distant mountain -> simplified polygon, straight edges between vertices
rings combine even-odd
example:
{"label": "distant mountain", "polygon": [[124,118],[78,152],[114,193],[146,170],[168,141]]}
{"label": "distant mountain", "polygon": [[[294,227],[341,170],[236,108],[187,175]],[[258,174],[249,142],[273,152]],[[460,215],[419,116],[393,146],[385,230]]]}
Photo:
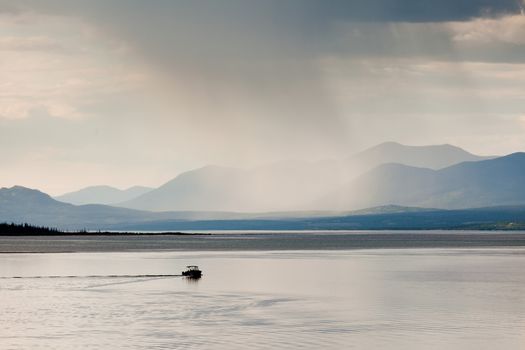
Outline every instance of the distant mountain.
{"label": "distant mountain", "polygon": [[[314,162],[300,161],[286,161],[249,169],[243,169],[214,166],[209,166],[183,173],[156,189],[138,186],[123,190],[107,186],[93,186],[54,198],[59,201],[76,205],[93,204],[104,204],[145,211],[162,211],[213,212],[234,212],[245,213],[326,210],[334,209],[343,210],[395,204],[405,205],[426,206],[442,202],[431,200],[426,202],[419,200],[410,201],[408,197],[399,199],[393,194],[390,198],[385,187],[382,191],[375,185],[358,189],[362,196],[356,196],[357,191],[345,185],[376,166],[386,163],[398,163],[410,166],[425,167],[430,169],[418,171],[423,172],[466,161],[474,161],[485,159],[450,145],[424,146],[407,146],[392,142],[386,142],[342,160],[327,160]],[[359,179],[363,184],[384,184],[382,177],[394,176],[399,172],[400,181],[420,181],[411,177],[415,171],[402,172],[403,166],[385,165],[383,176],[380,169],[369,173]],[[335,199],[329,193],[337,193]],[[409,196],[410,190],[403,195]],[[318,201],[323,197],[326,201]],[[358,197],[362,202],[355,201]]]}
{"label": "distant mountain", "polygon": [[214,166],[205,167],[183,173],[160,187],[132,200],[119,204],[124,207],[143,210],[160,211],[178,211],[182,210],[199,211],[262,212],[273,211],[295,211],[311,209],[305,206],[312,200],[342,184],[342,179],[338,179],[339,173],[331,167],[317,166],[304,162],[292,162],[287,164],[281,163],[247,170],[243,169]]}
{"label": "distant mountain", "polygon": [[[525,230],[525,206],[505,206],[469,209],[449,210],[413,210],[381,213],[357,214],[323,217],[277,218],[258,218],[207,220],[177,221],[160,221],[143,224],[131,224],[120,226],[121,230],[193,231],[206,230],[275,230],[279,231],[296,230],[323,230],[327,231],[338,230],[474,230]],[[376,239],[382,239],[380,235],[371,234],[363,244],[373,246]],[[492,242],[489,236],[481,245],[491,246]],[[411,245],[411,241],[402,241],[401,246]],[[413,232],[414,238],[421,233]]]}
{"label": "distant mountain", "polygon": [[387,164],[379,166],[364,174],[354,181],[323,199],[318,205],[325,205],[334,208],[343,209],[363,208],[391,204],[406,206],[441,208],[451,209],[508,205],[525,205],[525,153],[515,153],[504,157],[475,162],[465,162],[439,170],[412,167],[399,164]]}
{"label": "distant mountain", "polygon": [[203,220],[231,220],[248,219],[262,217],[274,217],[278,218],[322,216],[339,215],[331,212],[320,212],[312,213],[308,212],[266,213],[259,214],[255,213],[246,214],[229,212],[209,211],[150,212],[95,204],[83,205],[74,205],[58,201],[40,191],[19,186],[8,188],[0,188],[0,222],[26,223],[63,229],[89,229],[93,230],[106,229],[117,229],[126,225],[140,224],[147,228],[151,223]]}
{"label": "distant mountain", "polygon": [[230,211],[233,204],[238,203],[239,206],[246,203],[243,190],[244,181],[246,177],[243,170],[232,168],[213,166],[206,167],[186,172],[156,189],[142,195],[136,198],[120,204],[125,207],[146,210],[160,211],[177,210],[218,210]]}
{"label": "distant mountain", "polygon": [[388,142],[376,146],[343,160],[327,160],[315,162],[297,161],[281,162],[251,169],[243,169],[209,166],[186,172],[158,188],[135,198],[118,204],[123,207],[143,210],[160,211],[189,210],[249,212],[313,210],[330,208],[330,206],[316,206],[316,199],[335,191],[361,174],[380,164],[394,162],[414,166],[422,166],[436,169],[461,162],[485,159],[450,145],[426,146],[407,146],[392,142]]}
{"label": "distant mountain", "polygon": [[19,186],[8,188],[0,188],[0,222],[27,223],[63,229],[111,229],[120,225],[153,222],[167,220],[171,221],[186,220],[222,219],[242,218],[241,216],[230,213],[216,212],[174,212],[156,213],[95,204],[83,205],[78,206],[58,201],[40,191]]}
{"label": "distant mountain", "polygon": [[152,188],[141,186],[136,186],[123,190],[118,189],[110,186],[91,186],[83,189],[55,197],[56,200],[77,205],[88,204],[114,204],[130,200],[152,190]]}
{"label": "distant mountain", "polygon": [[357,168],[363,171],[369,170],[382,164],[391,163],[396,163],[416,167],[434,169],[439,169],[451,166],[462,162],[471,161],[478,161],[493,158],[495,157],[483,157],[472,154],[458,147],[448,144],[440,145],[418,146],[410,146],[404,145],[394,142],[386,142],[370,148],[348,158],[347,161],[351,167]]}
{"label": "distant mountain", "polygon": [[525,206],[512,206],[489,208],[454,210],[443,210],[393,206],[387,206],[351,212],[294,212],[257,214],[174,212],[156,213],[132,210],[101,205],[85,205],[77,206],[56,201],[44,193],[22,187],[16,186],[11,188],[0,188],[0,222],[26,223],[63,229],[114,230],[279,230],[319,230],[416,229],[525,229]]}
{"label": "distant mountain", "polygon": [[87,205],[77,206],[55,200],[45,193],[35,190],[19,186],[9,188],[0,188],[0,222],[28,223],[67,229],[98,228],[120,222],[128,221],[132,223],[155,219],[150,214],[128,209],[118,208],[102,205]]}

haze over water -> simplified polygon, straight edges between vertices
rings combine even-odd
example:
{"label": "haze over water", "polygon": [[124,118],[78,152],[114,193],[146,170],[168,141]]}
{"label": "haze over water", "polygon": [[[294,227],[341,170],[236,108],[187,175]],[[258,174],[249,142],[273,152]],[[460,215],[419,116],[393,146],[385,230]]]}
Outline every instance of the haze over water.
{"label": "haze over water", "polygon": [[[521,248],[415,249],[252,251],[131,252],[48,254],[3,254],[0,269],[1,324],[0,339],[3,349],[72,349],[76,348],[159,349],[401,349],[518,349],[523,347],[525,323],[525,250]],[[84,278],[88,275],[177,274],[188,264],[197,264],[205,271],[202,280],[192,281],[180,277],[166,278]],[[9,278],[51,275],[79,276],[75,278]]]}

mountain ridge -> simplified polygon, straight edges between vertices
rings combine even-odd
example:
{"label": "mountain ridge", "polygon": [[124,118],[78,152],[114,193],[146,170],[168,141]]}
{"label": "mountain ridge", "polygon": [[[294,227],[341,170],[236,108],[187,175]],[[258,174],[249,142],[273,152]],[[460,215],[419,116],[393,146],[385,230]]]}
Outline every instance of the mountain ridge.
{"label": "mountain ridge", "polygon": [[361,164],[371,169],[385,163],[398,163],[416,167],[428,168],[436,170],[466,161],[477,161],[494,158],[493,156],[481,156],[475,155],[459,147],[450,144],[430,145],[416,146],[410,145],[406,145],[396,142],[388,141],[366,149],[348,158],[350,160]]}
{"label": "mountain ridge", "polygon": [[65,230],[160,230],[168,231],[193,230],[324,230],[407,229],[498,229],[513,230],[525,228],[525,205],[504,206],[454,210],[427,208],[404,207],[391,205],[348,212],[328,212],[254,213],[249,215],[240,213],[208,213],[174,212],[161,213],[140,211],[101,205],[85,205],[77,206],[56,201],[43,192],[18,186],[11,188],[0,188],[0,222],[13,223],[29,223],[33,225],[53,227]]}
{"label": "mountain ridge", "polygon": [[79,205],[86,204],[107,204],[105,205],[116,204],[128,200],[153,190],[153,188],[142,186],[133,186],[122,190],[108,185],[97,185],[95,186],[89,186],[76,191],[70,192],[54,197],[54,199],[67,203]]}
{"label": "mountain ridge", "polygon": [[358,175],[381,164],[402,161],[408,165],[419,166],[429,166],[434,169],[455,164],[461,161],[476,161],[489,158],[474,155],[458,147],[450,145],[408,146],[393,142],[387,142],[367,149],[341,161],[324,161],[320,167],[319,162],[292,162],[282,163],[250,169],[243,169],[215,166],[198,168],[181,174],[156,189],[130,200],[117,204],[123,207],[144,210],[162,211],[181,210],[221,210],[245,212],[264,211],[318,210],[311,203],[331,192],[336,190]]}
{"label": "mountain ridge", "polygon": [[442,169],[436,170],[412,167],[399,164],[385,164],[377,167],[361,176],[353,182],[338,190],[338,192],[323,199],[323,203],[337,202],[336,208],[341,207],[348,209],[390,204],[405,206],[430,207],[445,209],[457,209],[490,206],[525,204],[525,191],[521,184],[525,182],[525,153],[517,152],[506,156],[474,162],[464,162]]}

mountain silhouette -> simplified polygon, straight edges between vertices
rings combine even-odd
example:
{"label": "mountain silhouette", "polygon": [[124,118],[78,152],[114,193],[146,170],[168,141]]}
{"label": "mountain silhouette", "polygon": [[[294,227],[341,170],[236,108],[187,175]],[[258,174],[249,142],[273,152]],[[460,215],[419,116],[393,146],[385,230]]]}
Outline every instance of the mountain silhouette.
{"label": "mountain silhouette", "polygon": [[433,169],[439,169],[443,168],[467,161],[478,161],[492,158],[494,157],[484,157],[475,155],[455,146],[449,144],[420,146],[409,146],[394,142],[385,142],[365,150],[347,159],[347,162],[352,163],[363,170],[368,170],[380,165],[388,163],[397,163],[409,166]]}
{"label": "mountain silhouette", "polygon": [[406,206],[426,207],[452,209],[525,204],[525,153],[515,153],[510,155],[493,159],[474,162],[465,162],[438,170],[419,168],[398,164],[384,164],[362,175],[357,179],[323,199],[324,205],[330,205],[334,208],[352,209],[391,204]]}
{"label": "mountain silhouette", "polygon": [[90,186],[77,191],[71,192],[55,197],[55,199],[64,202],[78,205],[87,204],[114,204],[126,201],[139,196],[152,190],[152,188],[141,186],[136,186],[123,190],[109,186]]}
{"label": "mountain silhouette", "polygon": [[161,211],[190,210],[252,212],[301,210],[313,210],[331,208],[330,202],[318,207],[316,200],[341,188],[347,183],[367,171],[383,163],[400,163],[411,166],[419,166],[437,169],[466,161],[473,161],[486,159],[467,152],[457,147],[449,145],[425,146],[407,146],[392,142],[386,142],[342,160],[304,161],[280,162],[250,169],[243,169],[214,166],[209,166],[183,173],[160,187],[133,199],[119,204],[124,207],[143,210]]}

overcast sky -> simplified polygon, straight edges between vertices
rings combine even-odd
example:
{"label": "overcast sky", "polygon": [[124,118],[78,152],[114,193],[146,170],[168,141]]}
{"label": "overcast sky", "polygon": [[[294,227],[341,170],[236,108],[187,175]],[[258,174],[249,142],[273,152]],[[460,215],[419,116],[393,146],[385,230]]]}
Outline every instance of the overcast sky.
{"label": "overcast sky", "polygon": [[316,159],[345,156],[383,141],[394,141],[415,145],[452,143],[477,154],[503,154],[525,150],[525,17],[522,4],[515,0],[211,0],[207,1],[121,0],[33,0],[0,1],[0,186],[24,185],[57,194],[89,185],[106,184],[123,188],[136,184],[157,186],[185,170],[209,164],[248,166],[289,159]]}

